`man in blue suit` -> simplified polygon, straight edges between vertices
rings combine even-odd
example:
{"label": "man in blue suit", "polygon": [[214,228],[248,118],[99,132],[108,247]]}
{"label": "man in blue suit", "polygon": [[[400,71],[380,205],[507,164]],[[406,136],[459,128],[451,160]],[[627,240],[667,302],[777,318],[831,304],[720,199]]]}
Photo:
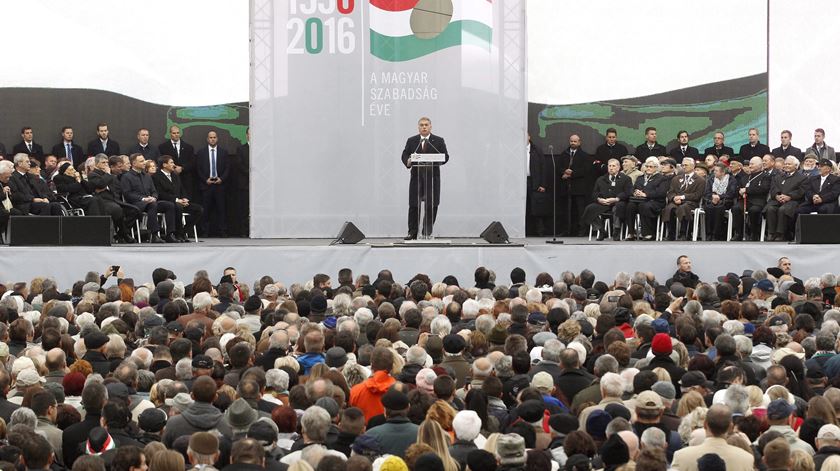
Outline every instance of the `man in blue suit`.
{"label": "man in blue suit", "polygon": [[[202,221],[202,231],[209,236],[215,236],[226,237],[225,206],[225,184],[229,176],[228,156],[226,150],[218,146],[218,137],[216,131],[209,131],[207,137],[207,145],[197,150],[196,155],[196,166],[204,210]],[[211,219],[215,221],[211,226]]]}

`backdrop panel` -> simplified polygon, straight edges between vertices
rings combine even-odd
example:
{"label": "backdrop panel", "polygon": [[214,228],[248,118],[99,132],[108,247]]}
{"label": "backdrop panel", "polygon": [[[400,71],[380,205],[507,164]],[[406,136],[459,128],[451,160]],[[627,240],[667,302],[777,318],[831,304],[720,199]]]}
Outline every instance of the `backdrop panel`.
{"label": "backdrop panel", "polygon": [[252,168],[261,170],[252,174],[252,237],[333,237],[344,220],[351,220],[368,236],[398,236],[406,233],[409,172],[399,160],[407,138],[417,134],[417,121],[422,115],[432,118],[433,133],[445,138],[451,159],[441,170],[441,198],[435,234],[446,236],[477,236],[491,220],[501,220],[512,237],[524,236],[525,189],[519,180],[525,169],[524,151],[527,102],[525,76],[525,0],[336,0],[252,0],[252,88],[251,92]]}

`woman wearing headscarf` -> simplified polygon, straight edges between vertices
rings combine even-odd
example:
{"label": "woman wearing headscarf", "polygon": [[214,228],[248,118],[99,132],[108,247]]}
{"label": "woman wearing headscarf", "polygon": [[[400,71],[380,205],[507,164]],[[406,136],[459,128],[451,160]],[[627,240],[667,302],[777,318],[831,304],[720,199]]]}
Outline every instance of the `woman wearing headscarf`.
{"label": "woman wearing headscarf", "polygon": [[70,162],[62,162],[53,176],[53,182],[59,195],[64,195],[73,208],[83,208],[86,215],[104,215],[101,200],[93,197],[92,193],[88,187],[87,181],[82,180],[81,176],[75,169]]}

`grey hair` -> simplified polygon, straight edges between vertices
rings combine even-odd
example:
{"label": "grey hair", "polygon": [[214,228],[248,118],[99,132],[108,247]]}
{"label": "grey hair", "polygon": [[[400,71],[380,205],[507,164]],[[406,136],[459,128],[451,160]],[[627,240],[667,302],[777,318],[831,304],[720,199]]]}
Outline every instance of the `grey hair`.
{"label": "grey hair", "polygon": [[736,342],[736,351],[743,357],[749,356],[752,352],[753,345],[752,344],[752,340],[744,335],[737,335],[733,336]]}
{"label": "grey hair", "polygon": [[319,406],[311,406],[305,410],[301,420],[301,426],[303,431],[311,441],[322,443],[326,440],[327,434],[330,427],[331,419],[329,413],[323,408]]}
{"label": "grey hair", "polygon": [[95,155],[95,164],[97,165],[103,162],[107,162],[109,160],[109,156],[103,153],[100,153]]}
{"label": "grey hair", "polygon": [[632,429],[630,422],[626,419],[622,417],[616,417],[609,422],[606,428],[605,433],[606,436],[609,437],[619,432],[624,431],[631,431]]}
{"label": "grey hair", "polygon": [[266,373],[266,386],[275,390],[275,391],[282,392],[287,391],[290,378],[286,371],[279,369],[269,369]]}
{"label": "grey hair", "polygon": [[486,336],[490,334],[495,325],[495,322],[491,314],[482,314],[476,318],[475,323],[475,327],[477,331],[482,332]]}
{"label": "grey hair", "polygon": [[835,287],[837,284],[837,278],[835,274],[829,273],[824,273],[820,278],[820,283],[825,287]]}
{"label": "grey hair", "polygon": [[550,339],[545,342],[542,351],[542,357],[544,360],[559,363],[562,350],[564,349],[563,343],[556,339]]}
{"label": "grey hair", "polygon": [[640,438],[640,445],[645,448],[659,449],[664,450],[667,446],[665,434],[661,429],[654,427],[650,427],[643,432]]}
{"label": "grey hair", "polygon": [[0,173],[4,173],[13,171],[14,169],[14,164],[10,161],[9,161],[4,160],[0,161]]}
{"label": "grey hair", "polygon": [[732,336],[740,335],[744,333],[744,324],[737,320],[728,320],[723,323],[723,328],[724,332]]}
{"label": "grey hair", "polygon": [[749,395],[745,387],[737,384],[731,384],[726,390],[724,394],[724,404],[729,407],[733,414],[745,414],[750,408]]}
{"label": "grey hair", "polygon": [[645,161],[643,165],[644,166],[646,166],[650,164],[654,166],[657,174],[661,171],[661,166],[658,157],[653,156],[649,156]]}
{"label": "grey hair", "polygon": [[616,359],[612,355],[608,354],[603,354],[596,359],[594,366],[594,370],[596,375],[602,376],[607,373],[618,373],[619,365]]}
{"label": "grey hair", "polygon": [[706,284],[702,284],[695,289],[695,295],[698,301],[702,304],[709,304],[715,302],[717,297],[715,289],[710,285]]}
{"label": "grey hair", "polygon": [[354,319],[359,327],[360,329],[365,327],[374,317],[372,311],[368,308],[358,308],[354,314]]}
{"label": "grey hair", "polygon": [[426,360],[427,355],[425,349],[418,345],[414,345],[406,351],[406,363],[409,364],[424,365]]}
{"label": "grey hair", "polygon": [[795,157],[793,156],[789,156],[785,158],[785,164],[789,163],[794,165],[794,168],[798,169],[800,165],[800,164],[799,160]]}
{"label": "grey hair", "polygon": [[631,281],[631,276],[627,273],[622,271],[617,273],[615,277],[614,284],[617,287],[621,286],[622,287],[629,288]]}
{"label": "grey hair", "polygon": [[441,337],[448,335],[451,331],[452,327],[451,323],[448,318],[444,315],[437,315],[432,321],[430,327],[430,331],[432,335],[437,335]]}
{"label": "grey hair", "polygon": [[701,304],[696,300],[692,300],[687,302],[685,307],[683,309],[685,313],[691,315],[692,317],[696,317],[700,315],[703,309]]}
{"label": "grey hair", "polygon": [[840,323],[840,310],[836,309],[829,309],[824,313],[823,318],[823,322],[825,323],[827,321],[832,320],[837,322]]}
{"label": "grey hair", "polygon": [[605,392],[604,396],[609,397],[620,397],[623,395],[625,388],[625,382],[623,378],[616,373],[608,372],[603,375],[600,380],[600,387],[603,392]]}
{"label": "grey hair", "polygon": [[25,407],[20,407],[11,414],[9,425],[10,427],[16,425],[25,425],[33,429],[37,426],[38,420],[36,415],[32,409]]}
{"label": "grey hair", "polygon": [[192,359],[188,358],[183,358],[176,363],[175,368],[175,373],[177,380],[182,381],[192,379],[193,375],[192,364]]}
{"label": "grey hair", "polygon": [[29,161],[29,155],[25,153],[17,153],[13,158],[14,165],[16,166]]}
{"label": "grey hair", "polygon": [[840,324],[835,320],[824,320],[820,329],[818,335],[824,335],[829,336],[833,339],[837,338],[838,333],[840,333]]}
{"label": "grey hair", "polygon": [[758,269],[754,270],[752,276],[756,281],[760,281],[768,278],[768,275],[765,269]]}
{"label": "grey hair", "polygon": [[335,296],[333,300],[333,311],[334,315],[339,317],[344,316],[349,316],[352,312],[352,299],[349,294],[342,293]]}
{"label": "grey hair", "polygon": [[554,284],[552,288],[552,292],[556,298],[561,298],[565,297],[568,292],[568,287],[566,283],[561,281],[559,281]]}

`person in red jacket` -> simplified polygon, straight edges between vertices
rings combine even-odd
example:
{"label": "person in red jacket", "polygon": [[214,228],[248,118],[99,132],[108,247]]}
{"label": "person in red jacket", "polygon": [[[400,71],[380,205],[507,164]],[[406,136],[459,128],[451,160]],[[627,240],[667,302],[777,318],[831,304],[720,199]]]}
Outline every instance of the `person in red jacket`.
{"label": "person in red jacket", "polygon": [[366,423],[372,417],[383,414],[385,410],[380,399],[397,380],[390,375],[394,359],[391,350],[384,347],[376,347],[371,354],[371,368],[373,372],[372,376],[351,389],[349,401],[350,405],[360,409],[364,412]]}

